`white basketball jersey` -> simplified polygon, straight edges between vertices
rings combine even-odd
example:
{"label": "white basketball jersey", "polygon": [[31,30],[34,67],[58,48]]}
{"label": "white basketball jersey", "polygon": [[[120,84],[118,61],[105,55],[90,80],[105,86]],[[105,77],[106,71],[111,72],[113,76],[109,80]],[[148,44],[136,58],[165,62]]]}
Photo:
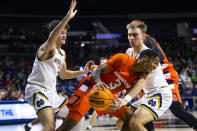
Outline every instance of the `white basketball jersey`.
{"label": "white basketball jersey", "polygon": [[64,55],[65,55],[63,50],[61,49],[60,48],[61,53],[60,54],[56,48],[56,52],[55,55],[51,58],[47,60],[41,61],[36,57],[33,66],[32,71],[27,80],[28,83],[37,85],[50,90],[55,91],[56,91],[56,85],[57,77],[61,68],[63,63],[64,63]]}
{"label": "white basketball jersey", "polygon": [[[159,64],[150,74],[149,74],[147,82],[144,88],[143,89],[146,94],[157,90],[161,89],[161,87],[168,86],[168,85],[163,74],[160,63]],[[133,48],[128,48],[126,53],[131,56],[136,57],[134,58],[138,58],[141,52],[147,49],[150,49],[147,46],[143,45],[143,46],[139,52],[140,53],[135,56],[134,55]]]}

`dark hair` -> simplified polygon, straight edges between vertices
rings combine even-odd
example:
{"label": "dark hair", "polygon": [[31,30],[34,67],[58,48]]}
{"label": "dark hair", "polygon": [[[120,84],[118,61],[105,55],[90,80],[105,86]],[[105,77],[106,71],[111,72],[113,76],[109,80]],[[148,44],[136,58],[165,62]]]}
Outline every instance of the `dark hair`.
{"label": "dark hair", "polygon": [[[62,21],[58,20],[53,20],[49,23],[48,28],[49,32],[50,32]],[[70,27],[68,23],[65,27],[65,28],[67,31]]]}
{"label": "dark hair", "polygon": [[154,58],[159,57],[157,53],[154,51],[150,49],[147,49],[143,51],[140,53],[140,55],[138,59],[141,59],[147,56],[147,57],[152,58]]}

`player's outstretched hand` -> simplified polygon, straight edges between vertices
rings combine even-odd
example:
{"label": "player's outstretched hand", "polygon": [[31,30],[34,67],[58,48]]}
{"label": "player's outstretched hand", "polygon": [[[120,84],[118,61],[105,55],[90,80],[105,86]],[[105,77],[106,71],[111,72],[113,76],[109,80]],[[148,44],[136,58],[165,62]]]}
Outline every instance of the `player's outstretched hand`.
{"label": "player's outstretched hand", "polygon": [[85,66],[84,73],[88,73],[92,68],[93,65],[94,67],[95,63],[92,61],[88,61],[86,65]]}
{"label": "player's outstretched hand", "polygon": [[76,15],[77,11],[76,9],[75,11],[76,4],[77,6],[77,1],[76,0],[72,0],[71,3],[70,8],[67,14],[67,16],[70,20],[71,19]]}

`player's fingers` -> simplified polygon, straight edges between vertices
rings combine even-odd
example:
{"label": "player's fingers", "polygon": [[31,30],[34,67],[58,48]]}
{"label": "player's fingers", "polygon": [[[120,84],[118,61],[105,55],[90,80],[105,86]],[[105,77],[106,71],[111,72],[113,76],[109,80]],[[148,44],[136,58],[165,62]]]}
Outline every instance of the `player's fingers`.
{"label": "player's fingers", "polygon": [[71,4],[71,8],[73,11],[76,6],[77,2],[76,0],[72,0]]}
{"label": "player's fingers", "polygon": [[74,16],[77,12],[77,11],[76,9],[73,13],[74,13]]}
{"label": "player's fingers", "polygon": [[103,81],[101,84],[101,85],[105,90],[106,85]]}
{"label": "player's fingers", "polygon": [[102,81],[103,87],[108,88],[110,88],[108,85],[103,82]]}
{"label": "player's fingers", "polygon": [[97,89],[103,89],[102,84],[103,83],[100,82],[96,83]]}
{"label": "player's fingers", "polygon": [[95,84],[93,87],[93,89],[97,89],[97,85]]}
{"label": "player's fingers", "polygon": [[100,85],[98,85],[101,89],[105,90],[105,84],[102,82],[97,83]]}
{"label": "player's fingers", "polygon": [[112,105],[110,105],[107,109],[106,111],[110,112],[114,112],[115,110],[114,106]]}
{"label": "player's fingers", "polygon": [[114,112],[118,109],[117,108],[116,106],[112,106],[110,109],[110,112]]}

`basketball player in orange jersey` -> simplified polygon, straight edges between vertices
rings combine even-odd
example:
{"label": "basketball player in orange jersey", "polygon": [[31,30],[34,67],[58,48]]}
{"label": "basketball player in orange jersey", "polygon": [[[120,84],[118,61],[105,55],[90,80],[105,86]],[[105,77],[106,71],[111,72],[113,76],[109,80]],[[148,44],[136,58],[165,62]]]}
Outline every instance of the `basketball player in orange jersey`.
{"label": "basketball player in orange jersey", "polygon": [[[103,66],[107,68],[108,73],[105,72],[105,74],[101,74],[100,79],[101,77],[101,81],[105,82],[111,89],[112,93],[115,94],[120,91],[131,88],[134,86],[135,92],[137,96],[138,91],[140,91],[142,87],[140,83],[144,84],[146,81],[147,74],[153,70],[157,65],[159,63],[159,59],[158,58],[151,50],[147,50],[142,53],[142,59],[140,59],[136,61],[136,59],[127,55],[120,53],[117,54],[113,56],[104,64],[99,67],[98,69],[102,68]],[[91,107],[88,102],[88,95],[90,91],[95,84],[94,85],[94,80],[93,80],[90,75],[82,80],[77,88],[76,92],[72,95],[68,103],[69,107],[70,106],[68,115],[66,119],[63,124],[58,131],[70,131],[80,120],[87,112]],[[130,113],[126,111],[128,110],[127,106],[124,106],[119,109],[113,112],[103,111],[97,111],[98,115],[100,116],[106,113],[121,119],[125,120]],[[138,81],[139,75],[134,73],[138,73],[140,74],[140,78]]]}
{"label": "basketball player in orange jersey", "polygon": [[[124,120],[124,124],[121,130],[132,130],[136,131],[138,130],[143,131],[147,131],[143,125],[153,120],[157,120],[170,106],[172,102],[172,93],[168,86],[168,85],[162,72],[161,67],[159,63],[159,59],[157,56],[157,61],[155,58],[158,54],[154,54],[151,58],[146,55],[154,51],[147,49],[143,50],[136,61],[136,62],[132,67],[132,71],[135,73],[140,72],[140,78],[134,86],[132,87],[129,80],[133,78],[133,74],[129,73],[130,69],[125,67],[130,66],[130,61],[132,60],[121,58],[115,58],[118,56],[114,56],[113,64],[109,64],[108,62],[93,72],[93,77],[95,82],[99,85],[98,87],[102,86],[103,81],[111,88],[112,88],[112,92],[116,91],[114,92],[124,90],[126,86],[127,92],[125,97],[123,98],[114,99],[114,101],[110,107],[108,108],[106,113],[115,116]],[[132,104],[132,108],[126,109],[124,110],[126,104],[136,96],[142,89],[145,91],[145,95],[139,100],[133,103]],[[137,43],[143,43],[143,36],[138,26],[134,26],[133,30],[141,34],[137,37],[134,42]],[[108,73],[112,73],[119,78],[109,83],[109,82],[102,79],[102,75],[107,77]],[[128,81],[126,75],[132,76]],[[98,115],[101,114],[97,111]],[[121,64],[125,62],[125,65]],[[125,68],[120,68],[123,66]],[[113,77],[109,75],[110,78]],[[129,71],[124,70],[128,69]],[[147,72],[144,74],[141,73]]]}
{"label": "basketball player in orange jersey", "polygon": [[[178,118],[182,120],[186,123],[191,127],[197,130],[197,119],[189,113],[185,111],[180,95],[178,87],[178,82],[179,78],[178,74],[175,70],[173,64],[169,62],[166,56],[156,39],[152,37],[149,35],[145,34],[144,37],[144,43],[148,48],[152,49],[158,53],[163,72],[166,79],[173,94],[173,101],[171,106],[170,107],[171,112]],[[128,33],[128,38],[131,46],[132,47],[127,49],[126,54],[133,56],[137,56],[137,54],[139,54],[142,47],[142,46],[133,44],[132,41],[131,37],[129,37],[131,33],[130,30],[133,24],[134,25],[136,23],[140,24],[140,23],[146,27],[148,26],[141,21],[137,20],[133,20],[132,22],[127,25]],[[144,33],[146,33],[145,31]]]}
{"label": "basketball player in orange jersey", "polygon": [[58,116],[64,117],[68,111],[66,104],[66,99],[63,97],[57,94],[56,87],[57,75],[62,79],[69,79],[78,77],[86,73],[88,73],[93,62],[88,62],[83,71],[75,71],[67,70],[66,61],[65,63],[66,56],[65,52],[60,48],[65,43],[67,32],[67,25],[70,20],[76,15],[77,11],[78,10],[74,10],[77,4],[76,0],[72,0],[69,11],[65,17],[60,22],[56,21],[52,21],[50,25],[51,32],[46,42],[41,45],[37,52],[37,55],[34,62],[31,74],[28,77],[27,81],[27,85],[25,89],[25,97],[28,102],[33,106],[41,123],[43,127],[42,130],[45,131],[51,131],[55,130],[55,126],[54,113],[58,112]]}

